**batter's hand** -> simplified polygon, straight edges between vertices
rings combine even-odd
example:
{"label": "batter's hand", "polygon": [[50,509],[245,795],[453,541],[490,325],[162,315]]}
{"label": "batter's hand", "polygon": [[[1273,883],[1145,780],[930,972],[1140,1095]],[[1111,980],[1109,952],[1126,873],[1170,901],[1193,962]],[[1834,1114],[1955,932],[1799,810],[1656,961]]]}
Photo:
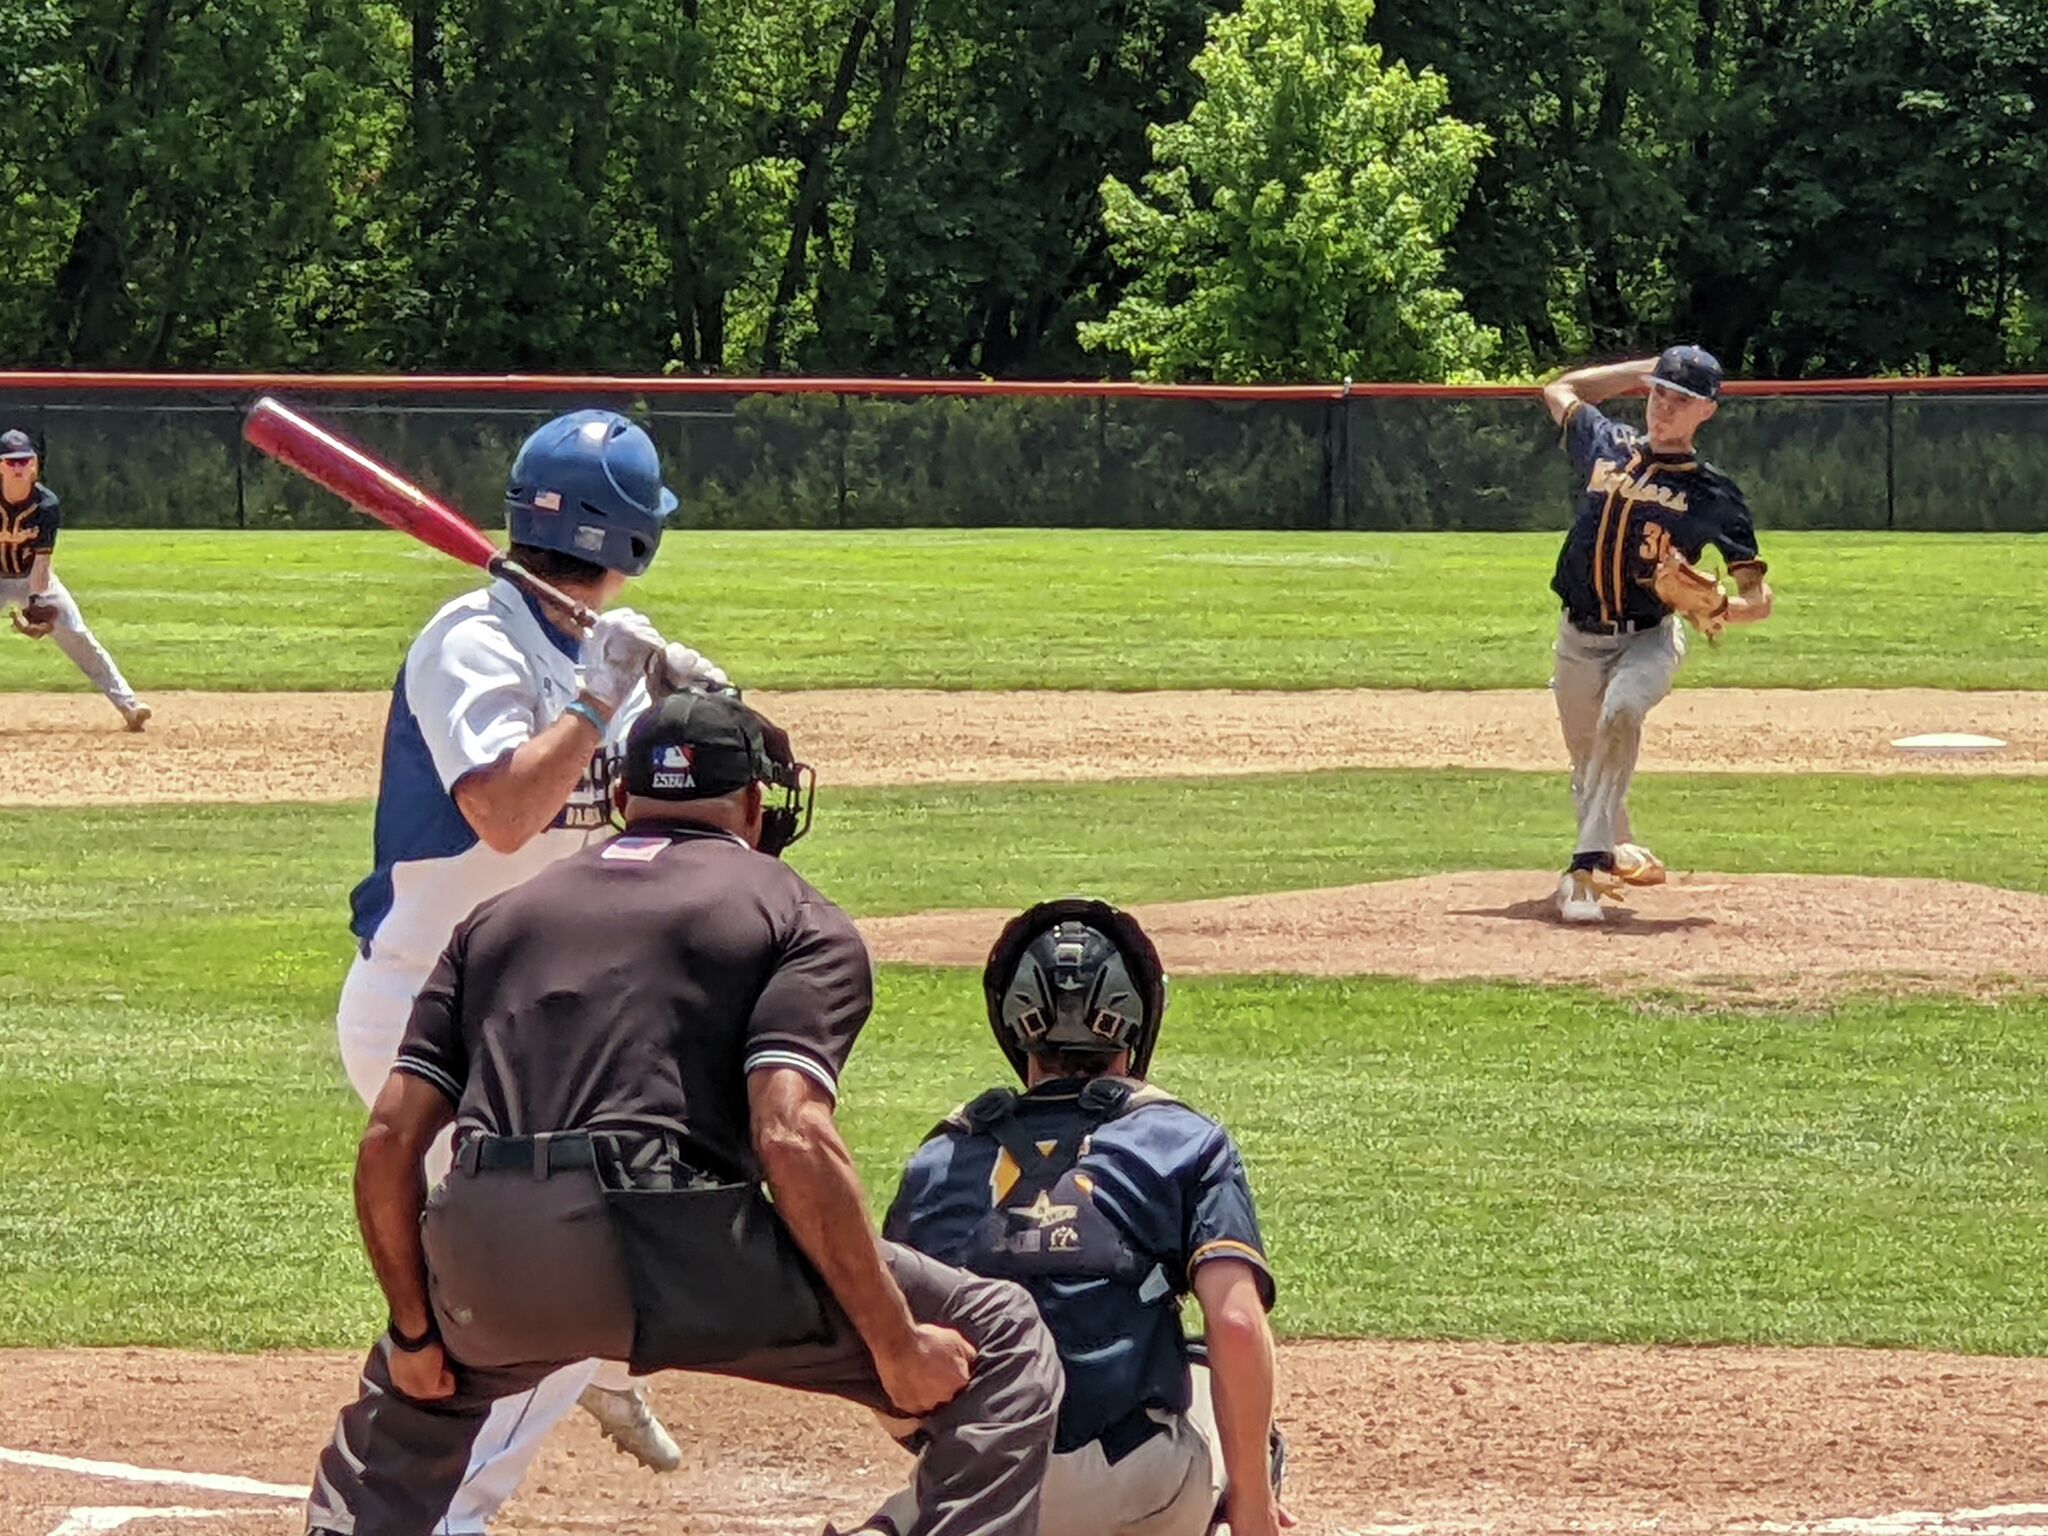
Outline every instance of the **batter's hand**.
{"label": "batter's hand", "polygon": [[893,1404],[905,1415],[920,1419],[949,1403],[967,1384],[976,1353],[974,1348],[961,1334],[942,1326],[917,1324],[902,1350],[874,1357],[878,1375]]}
{"label": "batter's hand", "polygon": [[388,1348],[388,1364],[393,1386],[404,1396],[415,1401],[438,1401],[452,1396],[457,1387],[441,1343],[437,1338],[418,1351],[404,1351],[393,1345]]}
{"label": "batter's hand", "polygon": [[646,672],[652,659],[663,652],[666,643],[648,618],[629,607],[601,614],[585,636],[579,658],[583,690],[608,710],[616,710]]}
{"label": "batter's hand", "polygon": [[727,674],[707,657],[680,642],[669,642],[666,647],[649,658],[646,675],[650,696],[656,704],[675,692],[693,689],[703,691],[723,691],[731,687]]}

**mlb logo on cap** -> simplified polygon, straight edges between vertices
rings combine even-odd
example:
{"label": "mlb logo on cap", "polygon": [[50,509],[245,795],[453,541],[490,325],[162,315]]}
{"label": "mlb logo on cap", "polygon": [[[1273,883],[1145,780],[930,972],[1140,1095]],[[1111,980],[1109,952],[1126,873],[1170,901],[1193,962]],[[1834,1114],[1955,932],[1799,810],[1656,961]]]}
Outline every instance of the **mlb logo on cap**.
{"label": "mlb logo on cap", "polygon": [[653,757],[652,787],[657,790],[691,789],[695,787],[694,768],[694,749],[687,745],[670,744],[658,748]]}

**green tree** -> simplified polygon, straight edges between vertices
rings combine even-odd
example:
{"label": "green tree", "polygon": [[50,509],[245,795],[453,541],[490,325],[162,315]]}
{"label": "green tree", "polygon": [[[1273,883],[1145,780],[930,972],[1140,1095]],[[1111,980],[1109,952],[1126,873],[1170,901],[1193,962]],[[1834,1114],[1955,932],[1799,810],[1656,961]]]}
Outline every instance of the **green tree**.
{"label": "green tree", "polygon": [[1184,121],[1152,130],[1154,162],[1139,192],[1113,177],[1103,185],[1104,218],[1117,258],[1136,275],[1105,321],[1080,328],[1085,346],[1122,353],[1146,378],[1248,381],[1309,377],[1444,379],[1473,375],[1489,361],[1499,338],[1470,319],[1457,292],[1443,283],[1444,238],[1456,221],[1488,143],[1486,133],[1446,114],[1447,88],[1441,77],[1383,63],[1380,47],[1365,41],[1372,0],[1248,0],[1241,13],[1211,22],[1208,42],[1193,64],[1203,95]]}

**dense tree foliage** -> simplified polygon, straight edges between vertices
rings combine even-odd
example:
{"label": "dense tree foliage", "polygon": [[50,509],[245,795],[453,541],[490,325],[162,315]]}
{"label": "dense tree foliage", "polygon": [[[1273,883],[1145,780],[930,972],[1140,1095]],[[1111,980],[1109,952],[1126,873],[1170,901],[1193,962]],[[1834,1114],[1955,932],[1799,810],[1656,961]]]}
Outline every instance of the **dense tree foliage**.
{"label": "dense tree foliage", "polygon": [[1377,0],[846,0],[22,0],[0,0],[0,359],[13,365],[1081,374],[1131,367],[1170,376],[1515,374],[1684,334],[1716,346],[1737,369],[1782,374],[2048,366],[2048,142],[2048,7],[2031,0]]}

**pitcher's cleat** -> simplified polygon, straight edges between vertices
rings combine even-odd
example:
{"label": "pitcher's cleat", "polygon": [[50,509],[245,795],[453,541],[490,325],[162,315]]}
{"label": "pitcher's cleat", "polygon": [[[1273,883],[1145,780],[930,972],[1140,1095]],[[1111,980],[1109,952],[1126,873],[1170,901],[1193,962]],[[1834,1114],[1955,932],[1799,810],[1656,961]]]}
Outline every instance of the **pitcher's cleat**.
{"label": "pitcher's cleat", "polygon": [[1598,871],[1568,870],[1561,876],[1555,899],[1559,917],[1566,923],[1591,924],[1605,921],[1594,877]]}
{"label": "pitcher's cleat", "polygon": [[638,1387],[617,1390],[591,1385],[581,1392],[578,1404],[596,1420],[604,1436],[612,1441],[619,1450],[631,1455],[654,1472],[670,1472],[680,1466],[680,1449],[647,1404]]}
{"label": "pitcher's cleat", "polygon": [[1614,849],[1615,875],[1626,885],[1641,887],[1654,886],[1665,883],[1667,876],[1666,866],[1655,854],[1645,847],[1631,843],[1620,843]]}

